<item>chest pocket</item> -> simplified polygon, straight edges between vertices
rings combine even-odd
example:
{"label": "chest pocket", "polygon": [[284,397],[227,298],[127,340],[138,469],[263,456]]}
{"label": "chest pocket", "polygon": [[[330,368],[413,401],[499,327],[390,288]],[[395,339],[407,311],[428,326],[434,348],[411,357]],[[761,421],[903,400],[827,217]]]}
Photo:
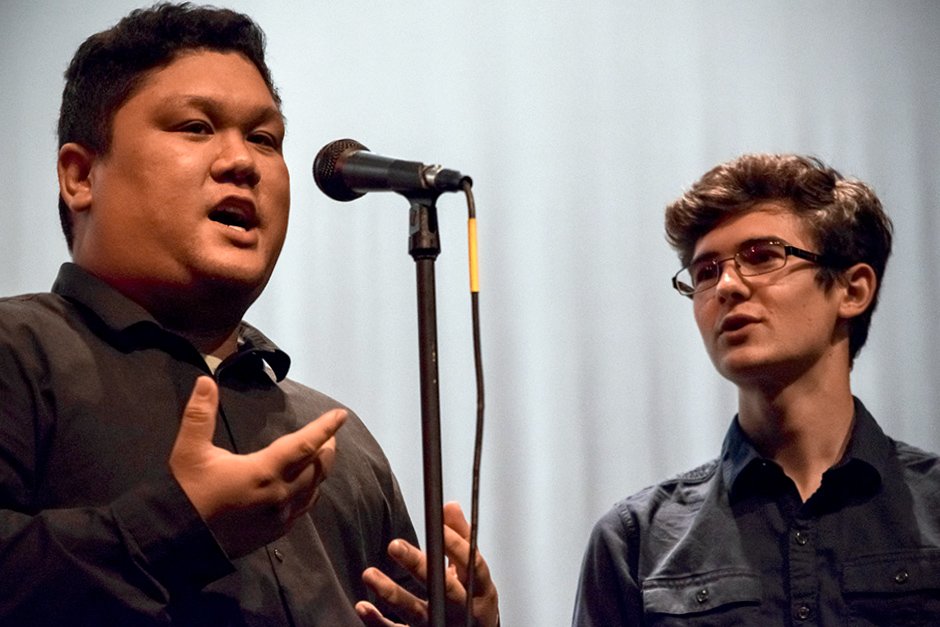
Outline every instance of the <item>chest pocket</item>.
{"label": "chest pocket", "polygon": [[641,585],[646,624],[661,626],[679,625],[701,627],[711,625],[753,625],[759,614],[759,607],[762,599],[760,579],[753,572],[739,570],[724,570],[682,578],[648,579]]}
{"label": "chest pocket", "polygon": [[927,548],[864,557],[845,562],[843,570],[843,591],[849,614],[849,624],[863,626],[873,625],[884,626],[923,626],[940,624],[940,549]]}

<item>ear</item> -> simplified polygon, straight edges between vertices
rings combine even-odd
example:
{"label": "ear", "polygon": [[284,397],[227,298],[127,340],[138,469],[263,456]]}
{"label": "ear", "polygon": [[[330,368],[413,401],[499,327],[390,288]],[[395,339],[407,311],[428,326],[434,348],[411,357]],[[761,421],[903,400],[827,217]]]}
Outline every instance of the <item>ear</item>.
{"label": "ear", "polygon": [[874,298],[878,280],[874,269],[866,263],[858,263],[845,270],[839,282],[841,286],[842,297],[839,309],[840,316],[847,319],[855,317],[866,311]]}
{"label": "ear", "polygon": [[73,214],[85,211],[90,207],[92,202],[91,175],[92,165],[96,156],[93,152],[77,143],[71,142],[63,145],[59,150],[57,164],[57,170],[60,192],[62,198]]}

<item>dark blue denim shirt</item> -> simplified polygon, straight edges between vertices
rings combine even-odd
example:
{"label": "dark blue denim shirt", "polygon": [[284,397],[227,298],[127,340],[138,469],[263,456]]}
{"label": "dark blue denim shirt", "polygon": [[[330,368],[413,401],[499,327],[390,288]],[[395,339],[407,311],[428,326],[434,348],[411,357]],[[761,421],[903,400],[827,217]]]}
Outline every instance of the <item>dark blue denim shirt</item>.
{"label": "dark blue denim shirt", "polygon": [[648,488],[616,504],[594,527],[584,559],[572,623],[578,627],[614,627],[622,625],[759,625],[940,625],[940,458],[886,436],[862,403],[856,399],[853,433],[842,461],[824,474],[820,488],[805,502],[779,465],[757,453],[735,419],[726,436],[721,457],[683,475]]}

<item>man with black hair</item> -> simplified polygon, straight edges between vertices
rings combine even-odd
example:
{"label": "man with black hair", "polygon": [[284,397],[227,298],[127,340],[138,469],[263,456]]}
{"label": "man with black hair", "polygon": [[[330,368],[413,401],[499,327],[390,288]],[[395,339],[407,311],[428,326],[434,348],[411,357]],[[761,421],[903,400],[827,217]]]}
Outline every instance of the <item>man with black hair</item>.
{"label": "man with black hair", "polygon": [[595,525],[584,559],[573,620],[576,627],[609,627],[633,625],[940,625],[940,458],[886,436],[850,387],[850,369],[866,339],[892,244],[892,226],[873,190],[863,182],[846,178],[816,159],[795,155],[754,154],[714,167],[666,210],[666,232],[684,267],[672,278],[675,289],[689,300],[707,351],[717,371],[738,387],[738,412],[726,436],[720,458],[622,500]]}
{"label": "man with black hair", "polygon": [[[164,4],[137,11],[81,44],[67,71],[59,124],[60,217],[73,262],[63,265],[51,292],[0,299],[0,625],[392,625],[391,617],[419,626],[428,620],[423,598],[424,560],[396,481],[383,452],[360,420],[348,409],[320,393],[287,379],[289,356],[241,318],[270,278],[287,232],[290,181],[282,151],[285,130],[278,97],[265,61],[263,33],[247,16],[223,9]],[[445,549],[454,568],[448,569],[447,598],[455,625],[465,604],[469,530],[458,505],[445,506]],[[497,596],[484,559],[477,560],[474,623],[488,627],[497,624]]]}

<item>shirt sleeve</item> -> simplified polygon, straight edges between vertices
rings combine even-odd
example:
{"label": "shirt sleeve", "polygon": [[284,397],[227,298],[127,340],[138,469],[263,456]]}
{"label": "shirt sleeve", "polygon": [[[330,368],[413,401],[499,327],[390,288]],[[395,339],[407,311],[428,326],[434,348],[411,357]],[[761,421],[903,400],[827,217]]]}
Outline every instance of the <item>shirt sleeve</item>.
{"label": "shirt sleeve", "polygon": [[576,596],[572,627],[613,627],[643,625],[642,597],[635,575],[635,566],[637,549],[635,528],[630,518],[615,507],[599,520],[593,528],[583,560]]}
{"label": "shirt sleeve", "polygon": [[233,567],[177,483],[167,474],[164,480],[144,483],[108,502],[97,502],[45,505],[39,489],[45,472],[43,440],[54,431],[55,400],[41,374],[43,370],[38,353],[26,349],[0,325],[0,591],[0,625],[36,625],[139,624],[145,616],[156,625],[167,621],[167,606],[171,595],[197,591],[207,583],[231,572]]}
{"label": "shirt sleeve", "polygon": [[103,620],[139,620],[144,616],[159,620],[164,617],[171,596],[199,590],[206,584],[231,572],[232,567],[201,520],[192,520],[186,514],[185,496],[177,486],[145,486],[121,497],[109,506],[43,510],[33,515],[6,509],[0,510],[0,586],[3,590],[0,606],[0,624],[95,624],[88,618],[93,615]]}

